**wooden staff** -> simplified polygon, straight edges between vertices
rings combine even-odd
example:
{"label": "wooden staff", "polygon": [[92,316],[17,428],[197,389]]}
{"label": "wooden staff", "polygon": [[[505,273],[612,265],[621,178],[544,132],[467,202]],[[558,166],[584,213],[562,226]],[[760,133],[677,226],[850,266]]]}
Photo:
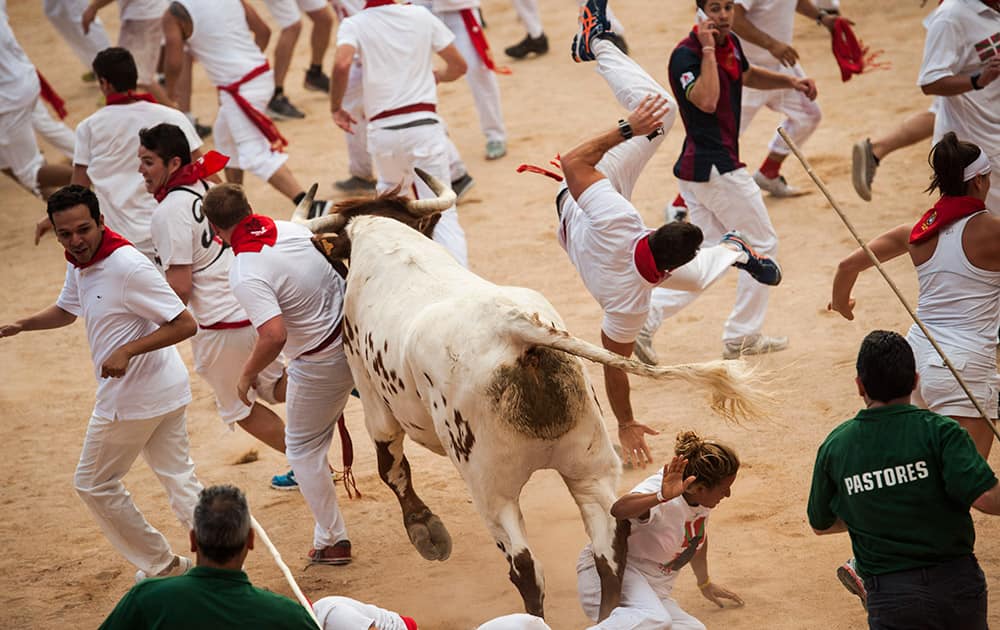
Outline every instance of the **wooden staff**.
{"label": "wooden staff", "polygon": [[292,590],[297,599],[306,610],[316,624],[317,628],[322,629],[322,625],[316,616],[309,601],[305,596],[298,585],[286,563],[283,560],[280,553],[272,542],[264,529],[256,519],[251,514],[251,524],[256,534],[257,538],[261,541],[271,554]]}

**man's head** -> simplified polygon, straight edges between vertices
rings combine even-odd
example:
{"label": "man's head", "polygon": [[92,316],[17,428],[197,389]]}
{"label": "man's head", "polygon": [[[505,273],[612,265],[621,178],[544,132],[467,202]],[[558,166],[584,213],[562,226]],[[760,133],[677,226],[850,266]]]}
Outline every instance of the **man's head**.
{"label": "man's head", "polygon": [[58,190],[50,196],[47,202],[47,212],[57,238],[66,251],[81,264],[89,263],[100,246],[102,238],[104,225],[97,198],[94,192],[85,187],[77,185],[69,185]]}
{"label": "man's head", "polygon": [[99,52],[92,62],[92,69],[99,82],[102,91],[106,94],[114,92],[121,93],[136,89],[137,81],[137,71],[134,59],[129,51],[120,47],[111,47]]}
{"label": "man's head", "polygon": [[194,512],[194,528],[190,531],[191,550],[197,554],[197,564],[239,569],[242,565],[247,552],[252,549],[254,540],[251,524],[249,508],[244,494],[233,485],[218,485],[203,489]]}
{"label": "man's head", "polygon": [[867,400],[887,403],[909,397],[916,385],[917,378],[913,351],[905,338],[895,332],[880,330],[875,330],[868,334],[861,344],[856,363],[859,394]]}
{"label": "man's head", "polygon": [[178,126],[167,123],[162,123],[153,127],[140,130],[139,134],[140,144],[138,155],[140,163],[138,170],[144,179],[146,190],[150,193],[154,193],[164,187],[171,176],[182,166],[190,163],[190,146],[184,133]]}
{"label": "man's head", "polygon": [[731,30],[732,26],[735,8],[735,4],[734,0],[696,0],[696,5],[715,25],[717,30],[716,37],[717,42],[723,42]]}
{"label": "man's head", "polygon": [[251,214],[252,210],[241,185],[230,183],[224,183],[214,187],[205,194],[202,207],[203,211],[215,229],[225,238],[230,232],[242,219]]}
{"label": "man's head", "polygon": [[703,234],[698,226],[685,222],[671,222],[662,226],[649,235],[649,245],[655,261],[657,269],[661,271],[671,271],[691,261],[696,254],[703,240]]}

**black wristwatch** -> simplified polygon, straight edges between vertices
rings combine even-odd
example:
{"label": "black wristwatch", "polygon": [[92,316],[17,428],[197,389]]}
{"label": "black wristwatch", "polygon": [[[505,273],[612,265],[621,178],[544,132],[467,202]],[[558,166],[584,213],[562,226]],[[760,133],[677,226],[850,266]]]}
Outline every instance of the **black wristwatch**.
{"label": "black wristwatch", "polygon": [[973,90],[983,90],[984,86],[979,85],[979,80],[981,76],[981,73],[976,73],[971,75],[970,79]]}
{"label": "black wristwatch", "polygon": [[635,135],[632,128],[628,121],[624,119],[620,119],[618,123],[619,132],[626,141],[630,139]]}
{"label": "black wristwatch", "polygon": [[823,19],[829,15],[831,15],[831,13],[825,9],[819,9],[818,14],[816,19],[816,23],[821,26],[823,26]]}

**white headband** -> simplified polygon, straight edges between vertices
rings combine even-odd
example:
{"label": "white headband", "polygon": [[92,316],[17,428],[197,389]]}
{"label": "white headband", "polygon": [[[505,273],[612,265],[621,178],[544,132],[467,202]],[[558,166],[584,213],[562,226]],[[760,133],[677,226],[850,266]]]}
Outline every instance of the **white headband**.
{"label": "white headband", "polygon": [[991,172],[991,165],[984,152],[981,149],[976,159],[964,169],[964,176],[963,181],[967,182],[979,175],[983,175]]}

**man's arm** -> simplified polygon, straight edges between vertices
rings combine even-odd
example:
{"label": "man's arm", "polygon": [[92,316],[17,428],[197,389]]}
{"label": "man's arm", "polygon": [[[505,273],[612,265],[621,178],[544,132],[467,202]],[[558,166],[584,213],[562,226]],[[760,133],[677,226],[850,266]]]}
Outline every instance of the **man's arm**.
{"label": "man's arm", "polygon": [[699,76],[689,85],[684,87],[687,99],[700,110],[710,114],[716,111],[720,93],[720,86],[717,63],[715,53],[715,36],[717,29],[715,23],[710,20],[705,20],[698,23],[699,31],[697,37],[702,49]]}
{"label": "man's arm", "polygon": [[[650,450],[645,440],[645,434],[655,435],[659,433],[648,426],[635,421],[630,402],[630,387],[627,372],[604,364],[603,369],[606,390],[612,410],[618,422],[618,433],[623,457],[626,462],[641,467],[653,462]],[[626,358],[632,355],[633,342],[619,343],[609,338],[602,329],[601,335],[602,343],[605,348]]]}
{"label": "man's arm", "polygon": [[973,504],[973,508],[985,513],[995,515],[1000,515],[1000,484],[994,484],[991,488],[978,497]]}
{"label": "man's arm", "polygon": [[0,325],[0,338],[14,336],[22,332],[31,331],[53,329],[67,326],[75,322],[76,316],[54,304],[39,312],[10,324]]}
{"label": "man's arm", "polygon": [[166,89],[168,96],[172,99],[177,100],[177,85],[183,70],[185,62],[184,43],[191,33],[193,28],[190,16],[185,8],[177,2],[171,2],[162,19],[162,28],[164,37],[163,66],[166,82]]}
{"label": "man's arm", "polygon": [[[839,16],[840,18],[847,19],[824,10],[820,10],[814,3],[813,0],[797,0],[796,12],[811,20],[816,21],[818,20],[821,25],[832,31],[834,24]],[[854,25],[853,21],[847,20],[849,24]]]}
{"label": "man's arm", "polygon": [[84,35],[88,35],[90,26],[97,17],[98,11],[112,2],[114,0],[92,0],[85,9],[81,17],[81,23]]}
{"label": "man's arm", "polygon": [[834,524],[827,528],[823,529],[816,529],[814,526],[813,530],[816,535],[826,535],[847,532],[848,530],[845,522],[838,517],[835,521]]}
{"label": "man's arm", "polygon": [[160,326],[153,332],[123,345],[116,349],[102,365],[101,377],[120,377],[125,374],[131,358],[169,346],[180,342],[195,335],[197,331],[197,324],[191,313],[185,309],[173,319]]}
{"label": "man's arm", "polygon": [[261,51],[265,51],[268,45],[271,34],[271,29],[251,5],[245,0],[241,0],[245,13],[248,26],[254,35],[254,39],[256,44]]}
{"label": "man's arm", "polygon": [[[845,319],[852,320],[855,301],[850,295],[860,273],[875,265],[862,248],[858,248],[839,263],[834,277],[831,300],[827,308],[841,314]],[[868,245],[880,262],[885,262],[906,253],[908,249],[908,240],[910,229],[909,224],[903,224],[871,240]]]}
{"label": "man's arm", "polygon": [[436,53],[446,62],[446,67],[442,70],[435,69],[433,72],[436,83],[442,83],[454,81],[463,76],[467,70],[467,64],[463,56],[454,44],[451,44]]}
{"label": "man's arm", "polygon": [[815,100],[817,93],[815,82],[809,78],[802,78],[772,71],[756,66],[750,66],[748,70],[743,73],[743,84],[747,87],[764,90],[785,89],[793,89],[803,93],[811,100]]}
{"label": "man's arm", "polygon": [[350,71],[356,51],[355,46],[348,44],[341,44],[336,47],[333,69],[331,75],[330,95],[329,93],[331,114],[336,125],[348,133],[354,133],[351,126],[357,122],[342,106],[343,100],[349,80]]}
{"label": "man's arm", "polygon": [[248,406],[251,404],[247,396],[249,389],[255,385],[259,373],[278,358],[287,340],[287,331],[281,315],[277,315],[257,327],[258,337],[252,352],[245,364],[237,386],[240,399]]}
{"label": "man's arm", "polygon": [[193,265],[188,264],[182,265],[170,265],[166,271],[165,276],[167,281],[170,286],[185,305],[189,303],[191,295],[193,283],[193,275],[192,273]]}
{"label": "man's arm", "polygon": [[[767,50],[773,57],[786,66],[794,66],[799,57],[797,51],[789,44],[780,41],[758,28],[747,19],[745,7],[736,3],[734,13],[733,30],[739,37]],[[804,2],[811,5],[810,0],[801,0],[800,5]]]}
{"label": "man's arm", "polygon": [[943,77],[925,85],[920,85],[923,93],[929,95],[950,96],[962,94],[975,90],[977,86],[981,89],[989,85],[1000,76],[1000,57],[994,56],[983,66],[982,70],[971,75],[956,75]]}

